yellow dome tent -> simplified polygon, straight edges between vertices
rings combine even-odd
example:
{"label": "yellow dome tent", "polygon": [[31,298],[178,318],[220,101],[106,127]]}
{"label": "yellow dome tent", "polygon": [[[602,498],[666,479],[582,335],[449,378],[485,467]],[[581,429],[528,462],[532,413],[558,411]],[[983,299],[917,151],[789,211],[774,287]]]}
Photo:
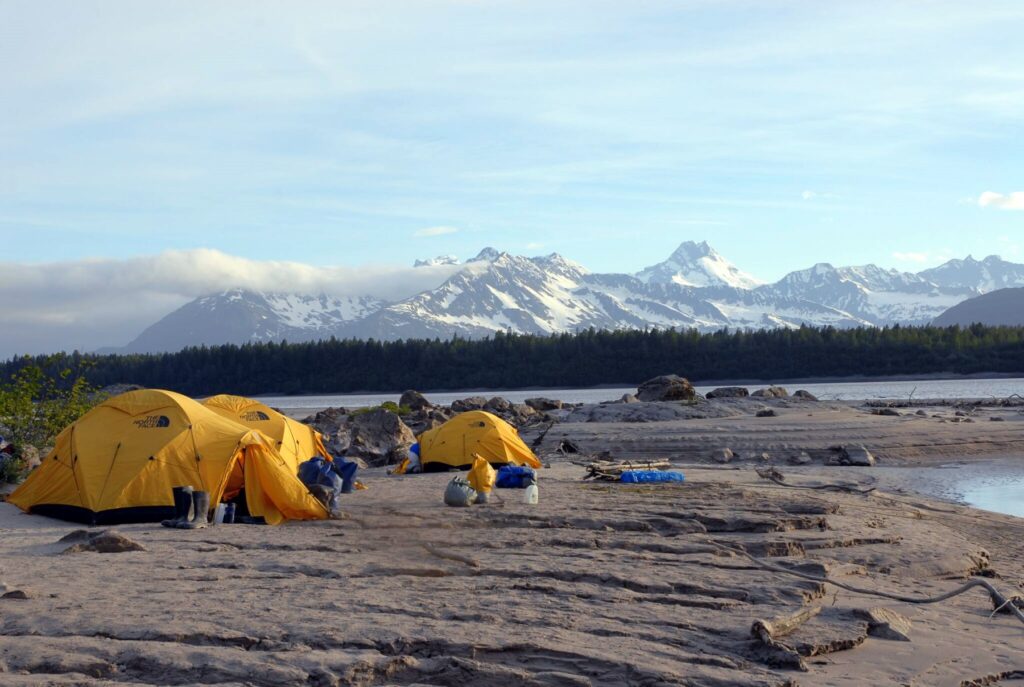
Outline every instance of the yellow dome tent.
{"label": "yellow dome tent", "polygon": [[211,504],[220,503],[231,473],[241,464],[248,511],[274,525],[288,519],[326,519],[329,514],[298,479],[294,469],[262,434],[218,414],[181,394],[159,390],[139,390],[116,396],[95,407],[58,435],[54,449],[7,500],[26,511],[90,524],[155,521],[174,516],[172,488],[186,484],[211,493]]}
{"label": "yellow dome tent", "polygon": [[284,459],[294,464],[296,472],[299,464],[318,456],[333,460],[323,443],[321,434],[311,427],[289,417],[256,400],[232,395],[218,395],[205,399],[201,404],[221,415],[262,433],[270,439]]}
{"label": "yellow dome tent", "polygon": [[424,433],[419,437],[420,457],[424,470],[430,470],[430,465],[467,468],[473,464],[474,456],[479,455],[492,464],[526,465],[536,468],[542,467],[539,460],[519,436],[515,428],[497,416],[484,411],[470,411],[459,415],[437,428]]}

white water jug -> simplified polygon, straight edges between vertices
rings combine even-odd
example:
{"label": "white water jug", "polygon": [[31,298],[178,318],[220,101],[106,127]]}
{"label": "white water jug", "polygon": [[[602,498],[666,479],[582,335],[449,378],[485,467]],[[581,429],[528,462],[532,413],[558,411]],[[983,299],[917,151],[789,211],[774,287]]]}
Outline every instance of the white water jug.
{"label": "white water jug", "polygon": [[535,482],[528,485],[525,490],[523,499],[523,503],[530,505],[534,505],[538,503],[539,499],[539,492],[537,484]]}

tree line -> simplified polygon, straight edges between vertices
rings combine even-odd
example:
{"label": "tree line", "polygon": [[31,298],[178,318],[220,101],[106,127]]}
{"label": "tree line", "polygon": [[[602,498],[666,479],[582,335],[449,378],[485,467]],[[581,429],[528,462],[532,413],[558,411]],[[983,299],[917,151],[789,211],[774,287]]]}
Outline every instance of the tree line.
{"label": "tree line", "polygon": [[939,373],[1024,373],[1024,327],[973,327],[900,327],[841,329],[827,327],[700,333],[695,330],[587,331],[546,336],[503,333],[482,340],[452,339],[382,341],[333,339],[306,343],[269,342],[189,348],[166,354],[101,355],[75,353],[17,358],[0,364],[0,379],[6,380],[28,366],[36,366],[55,376],[72,369],[98,388],[122,382],[172,390],[195,396],[223,393],[327,394],[363,391],[439,390],[477,388],[584,387],[610,383],[631,386],[659,374],[676,373],[695,381],[735,379],[777,380],[802,377],[882,376]]}

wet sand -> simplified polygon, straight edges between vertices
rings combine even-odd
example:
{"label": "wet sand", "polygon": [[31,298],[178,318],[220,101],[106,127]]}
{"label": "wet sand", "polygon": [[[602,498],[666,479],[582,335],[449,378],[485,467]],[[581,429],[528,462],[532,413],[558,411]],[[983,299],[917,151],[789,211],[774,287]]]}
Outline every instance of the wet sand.
{"label": "wet sand", "polygon": [[[626,426],[556,425],[542,443],[550,448],[563,431],[590,450],[609,445],[617,451],[672,457],[688,475],[686,484],[639,486],[584,482],[585,469],[560,458],[540,473],[541,503],[522,505],[516,491],[500,490],[491,505],[449,509],[440,500],[448,474],[387,477],[381,469],[363,471],[370,490],[347,496],[345,520],[269,527],[234,525],[189,532],[140,524],[116,528],[147,549],[127,554],[61,553],[57,540],[75,527],[0,505],[0,580],[29,594],[26,600],[0,599],[0,684],[437,685],[905,685],[1024,684],[1024,625],[1010,615],[994,615],[988,595],[976,589],[941,604],[923,606],[879,599],[761,567],[751,559],[876,590],[912,595],[947,592],[978,573],[1006,592],[1024,593],[1024,519],[983,512],[916,493],[920,478],[937,470],[920,466],[1011,457],[1024,438],[1024,421],[940,423],[934,418],[877,416],[820,405],[818,409],[779,407],[780,416],[684,420]],[[780,665],[751,634],[751,624],[819,606],[820,613],[783,640],[803,655],[807,672]],[[881,468],[823,466],[788,467],[785,451],[826,449],[835,443],[863,443],[881,456]],[[772,451],[789,487],[758,477],[760,459],[712,466],[703,452],[727,442],[739,452]],[[873,636],[858,610],[888,608],[910,619],[909,643]],[[866,495],[807,488],[842,483],[877,488]]]}

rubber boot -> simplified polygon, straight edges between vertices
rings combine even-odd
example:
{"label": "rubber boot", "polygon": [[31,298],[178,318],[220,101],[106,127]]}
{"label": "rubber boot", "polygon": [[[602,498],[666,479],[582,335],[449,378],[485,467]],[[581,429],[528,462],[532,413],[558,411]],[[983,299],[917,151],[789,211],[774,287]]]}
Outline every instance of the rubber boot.
{"label": "rubber boot", "polygon": [[194,529],[205,528],[209,525],[208,518],[210,499],[209,492],[201,491],[193,491],[191,495],[193,504],[193,515],[191,520],[182,524],[180,528],[187,529]]}
{"label": "rubber boot", "polygon": [[192,504],[192,486],[180,486],[172,488],[175,506],[175,517],[161,522],[162,526],[173,528],[178,528],[183,523],[189,520]]}

